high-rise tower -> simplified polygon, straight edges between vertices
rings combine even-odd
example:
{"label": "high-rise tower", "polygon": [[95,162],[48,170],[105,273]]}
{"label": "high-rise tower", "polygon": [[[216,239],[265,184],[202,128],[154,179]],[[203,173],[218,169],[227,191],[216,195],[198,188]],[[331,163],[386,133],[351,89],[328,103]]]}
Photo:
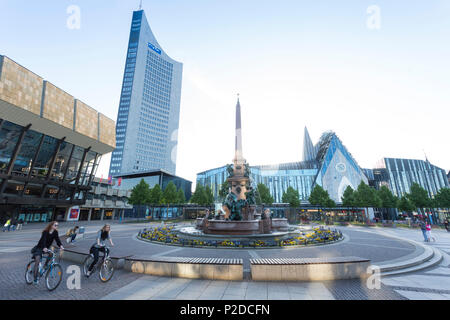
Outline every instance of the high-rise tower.
{"label": "high-rise tower", "polygon": [[183,64],[169,57],[158,43],[150,28],[143,10],[134,11],[131,28],[116,128],[116,148],[112,155],[110,167],[110,176],[117,176],[131,173],[163,169],[175,175],[176,167],[176,154],[178,134]]}

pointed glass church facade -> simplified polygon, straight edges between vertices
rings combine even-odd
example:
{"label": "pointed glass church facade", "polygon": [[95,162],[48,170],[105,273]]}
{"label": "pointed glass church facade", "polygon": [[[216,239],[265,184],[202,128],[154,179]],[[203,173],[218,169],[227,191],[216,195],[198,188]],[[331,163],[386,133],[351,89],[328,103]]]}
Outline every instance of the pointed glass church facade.
{"label": "pointed glass church facade", "polygon": [[[355,190],[362,180],[368,185],[368,180],[365,174],[334,132],[325,132],[315,146],[313,144],[306,126],[304,132],[303,155],[303,159],[299,162],[270,165],[250,166],[251,172],[252,180],[255,185],[261,183],[267,186],[276,203],[281,203],[283,194],[290,186],[299,192],[300,201],[306,202],[314,186],[319,185],[326,189],[329,193],[331,198],[338,203],[341,202],[342,195],[347,186],[351,186]],[[226,166],[224,166],[196,174],[197,176],[197,183],[210,186],[216,199],[218,199],[221,186],[227,179],[227,173]]]}

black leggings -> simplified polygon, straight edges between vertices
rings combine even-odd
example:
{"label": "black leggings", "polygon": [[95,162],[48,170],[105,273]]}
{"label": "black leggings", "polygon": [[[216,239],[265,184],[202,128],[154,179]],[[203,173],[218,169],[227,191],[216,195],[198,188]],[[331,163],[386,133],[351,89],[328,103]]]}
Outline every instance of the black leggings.
{"label": "black leggings", "polygon": [[90,266],[89,269],[89,271],[93,271],[92,270],[98,261],[99,259],[99,252],[103,252],[105,256],[106,254],[110,250],[104,247],[100,248],[95,247],[91,247],[90,252],[90,253],[94,255],[94,260]]}
{"label": "black leggings", "polygon": [[[39,275],[39,264],[42,259],[42,256],[43,252],[40,252],[33,256],[35,262],[34,267],[34,280],[38,280],[37,279]],[[47,266],[52,257],[52,254],[49,252],[47,252],[48,257],[47,258],[44,266],[43,267],[43,268]]]}

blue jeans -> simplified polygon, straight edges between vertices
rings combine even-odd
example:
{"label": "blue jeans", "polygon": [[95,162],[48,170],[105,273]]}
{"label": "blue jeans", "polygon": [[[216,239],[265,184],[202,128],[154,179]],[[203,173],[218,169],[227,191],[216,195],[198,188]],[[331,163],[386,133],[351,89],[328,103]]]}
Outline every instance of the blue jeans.
{"label": "blue jeans", "polygon": [[422,231],[424,238],[425,241],[428,241],[427,232],[426,230],[422,230]]}

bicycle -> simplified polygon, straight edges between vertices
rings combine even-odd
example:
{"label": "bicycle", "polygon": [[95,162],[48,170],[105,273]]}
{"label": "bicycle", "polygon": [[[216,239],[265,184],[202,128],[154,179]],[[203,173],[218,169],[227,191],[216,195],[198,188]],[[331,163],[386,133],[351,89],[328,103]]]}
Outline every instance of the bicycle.
{"label": "bicycle", "polygon": [[[42,260],[39,264],[39,280],[45,273],[45,280],[46,286],[49,291],[53,291],[58,287],[62,280],[63,274],[63,270],[59,263],[56,260],[56,255],[54,251],[48,249],[47,254],[52,254],[51,258],[48,255],[46,258],[46,262],[43,269],[42,264]],[[25,279],[27,284],[32,285],[34,278],[34,273],[35,259],[29,262],[26,268]],[[51,259],[49,262],[48,259]]]}
{"label": "bicycle", "polygon": [[[112,277],[115,271],[112,260],[110,257],[109,252],[110,252],[109,248],[105,247],[105,251],[103,254],[103,256],[94,267],[91,272],[91,276],[99,268],[99,277],[101,281],[105,283],[109,281]],[[86,258],[83,264],[83,272],[86,277],[88,276],[89,265],[90,266],[94,260],[94,256],[91,252]]]}

